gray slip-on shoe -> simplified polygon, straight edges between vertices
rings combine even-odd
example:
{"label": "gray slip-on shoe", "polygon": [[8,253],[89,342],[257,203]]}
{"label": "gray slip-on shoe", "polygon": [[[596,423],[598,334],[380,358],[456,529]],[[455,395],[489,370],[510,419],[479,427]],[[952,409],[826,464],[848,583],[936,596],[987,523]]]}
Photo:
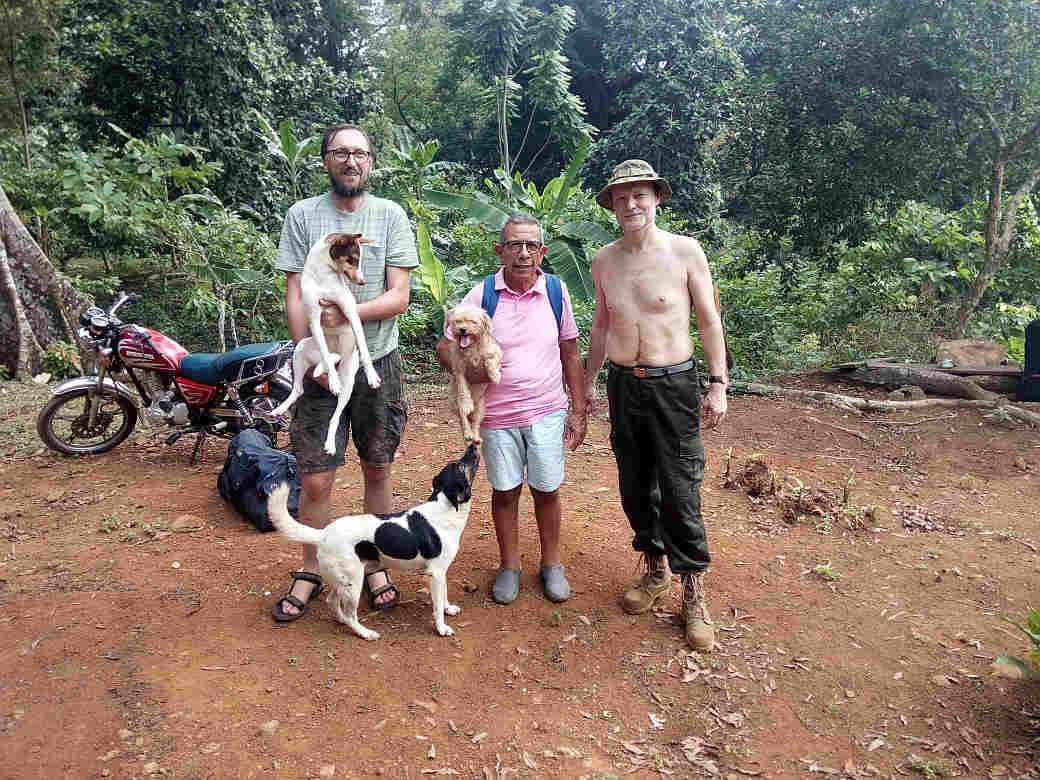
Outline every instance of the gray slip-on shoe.
{"label": "gray slip-on shoe", "polygon": [[540,575],[545,596],[552,602],[564,602],[572,595],[570,585],[564,573],[564,566],[561,564],[541,566]]}
{"label": "gray slip-on shoe", "polygon": [[492,596],[495,602],[505,605],[511,603],[518,597],[520,586],[521,570],[515,570],[502,567],[498,571],[492,591]]}

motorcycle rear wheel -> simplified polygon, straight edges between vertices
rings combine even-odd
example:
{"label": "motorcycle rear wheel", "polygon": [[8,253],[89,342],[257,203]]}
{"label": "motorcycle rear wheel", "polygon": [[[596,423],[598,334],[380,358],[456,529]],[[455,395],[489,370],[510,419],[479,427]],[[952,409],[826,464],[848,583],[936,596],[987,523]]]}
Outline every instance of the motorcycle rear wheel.
{"label": "motorcycle rear wheel", "polygon": [[43,442],[50,448],[61,453],[71,455],[94,455],[106,452],[116,447],[130,435],[136,425],[138,413],[135,404],[130,400],[116,393],[106,390],[102,390],[94,426],[89,425],[90,393],[87,389],[80,389],[53,397],[41,411],[37,419],[37,432]]}

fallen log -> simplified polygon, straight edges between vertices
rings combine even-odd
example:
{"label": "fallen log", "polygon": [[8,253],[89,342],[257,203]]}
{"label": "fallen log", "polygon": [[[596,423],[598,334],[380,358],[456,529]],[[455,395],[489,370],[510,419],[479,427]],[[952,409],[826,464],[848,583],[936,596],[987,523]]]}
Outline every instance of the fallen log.
{"label": "fallen log", "polygon": [[866,365],[856,367],[843,374],[847,379],[867,384],[883,385],[891,389],[907,385],[914,385],[927,392],[949,397],[991,401],[998,400],[999,396],[995,393],[981,387],[971,379],[937,370],[915,367],[893,363],[870,361]]}
{"label": "fallen log", "polygon": [[750,382],[733,381],[730,388],[731,392],[770,397],[777,397],[819,403],[836,407],[845,411],[856,412],[871,411],[885,413],[893,411],[940,407],[970,407],[1000,410],[1009,417],[1036,427],[1040,427],[1040,414],[1035,413],[1007,403],[1002,397],[997,396],[996,400],[975,400],[956,398],[936,398],[914,401],[882,401],[820,391],[790,389],[776,386]]}

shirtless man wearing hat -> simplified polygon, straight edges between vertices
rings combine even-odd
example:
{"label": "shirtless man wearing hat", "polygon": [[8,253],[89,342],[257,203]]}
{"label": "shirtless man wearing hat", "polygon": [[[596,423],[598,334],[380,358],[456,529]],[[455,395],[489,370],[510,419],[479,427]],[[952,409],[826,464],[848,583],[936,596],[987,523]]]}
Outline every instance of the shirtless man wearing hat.
{"label": "shirtless man wearing hat", "polygon": [[[622,505],[634,533],[633,548],[644,555],[645,574],[623,597],[623,608],[630,614],[646,613],[670,591],[672,571],[681,576],[686,640],[695,651],[711,651],[715,632],[705,599],[704,574],[711,560],[699,503],[706,456],[700,434],[701,417],[708,429],[720,424],[727,412],[727,377],[723,327],[714,303],[713,284],[706,258],[697,240],[666,232],[655,225],[656,208],[671,196],[670,186],[643,160],[628,160],[615,167],[612,177],[596,198],[599,205],[614,212],[623,237],[597,251],[592,268],[597,298],[585,376],[589,404],[595,401],[595,380],[606,358],[609,362],[607,387],[611,428],[611,441],[618,467]],[[708,393],[701,399],[689,322],[694,312],[709,371]]]}

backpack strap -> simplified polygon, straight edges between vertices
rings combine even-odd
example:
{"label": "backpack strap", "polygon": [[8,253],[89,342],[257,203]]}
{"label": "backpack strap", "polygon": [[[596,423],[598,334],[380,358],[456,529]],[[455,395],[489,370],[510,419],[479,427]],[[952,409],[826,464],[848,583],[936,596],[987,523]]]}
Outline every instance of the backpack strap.
{"label": "backpack strap", "polygon": [[[562,327],[563,305],[563,295],[561,279],[555,274],[545,273],[547,296],[559,329]],[[495,273],[484,277],[481,307],[493,318],[499,299],[499,294],[495,286]]]}
{"label": "backpack strap", "polygon": [[558,275],[545,273],[547,294],[558,326],[558,331],[562,327],[563,303],[562,283]]}
{"label": "backpack strap", "polygon": [[489,317],[493,318],[499,299],[499,294],[495,286],[495,274],[489,274],[484,279],[481,306],[487,313]]}

